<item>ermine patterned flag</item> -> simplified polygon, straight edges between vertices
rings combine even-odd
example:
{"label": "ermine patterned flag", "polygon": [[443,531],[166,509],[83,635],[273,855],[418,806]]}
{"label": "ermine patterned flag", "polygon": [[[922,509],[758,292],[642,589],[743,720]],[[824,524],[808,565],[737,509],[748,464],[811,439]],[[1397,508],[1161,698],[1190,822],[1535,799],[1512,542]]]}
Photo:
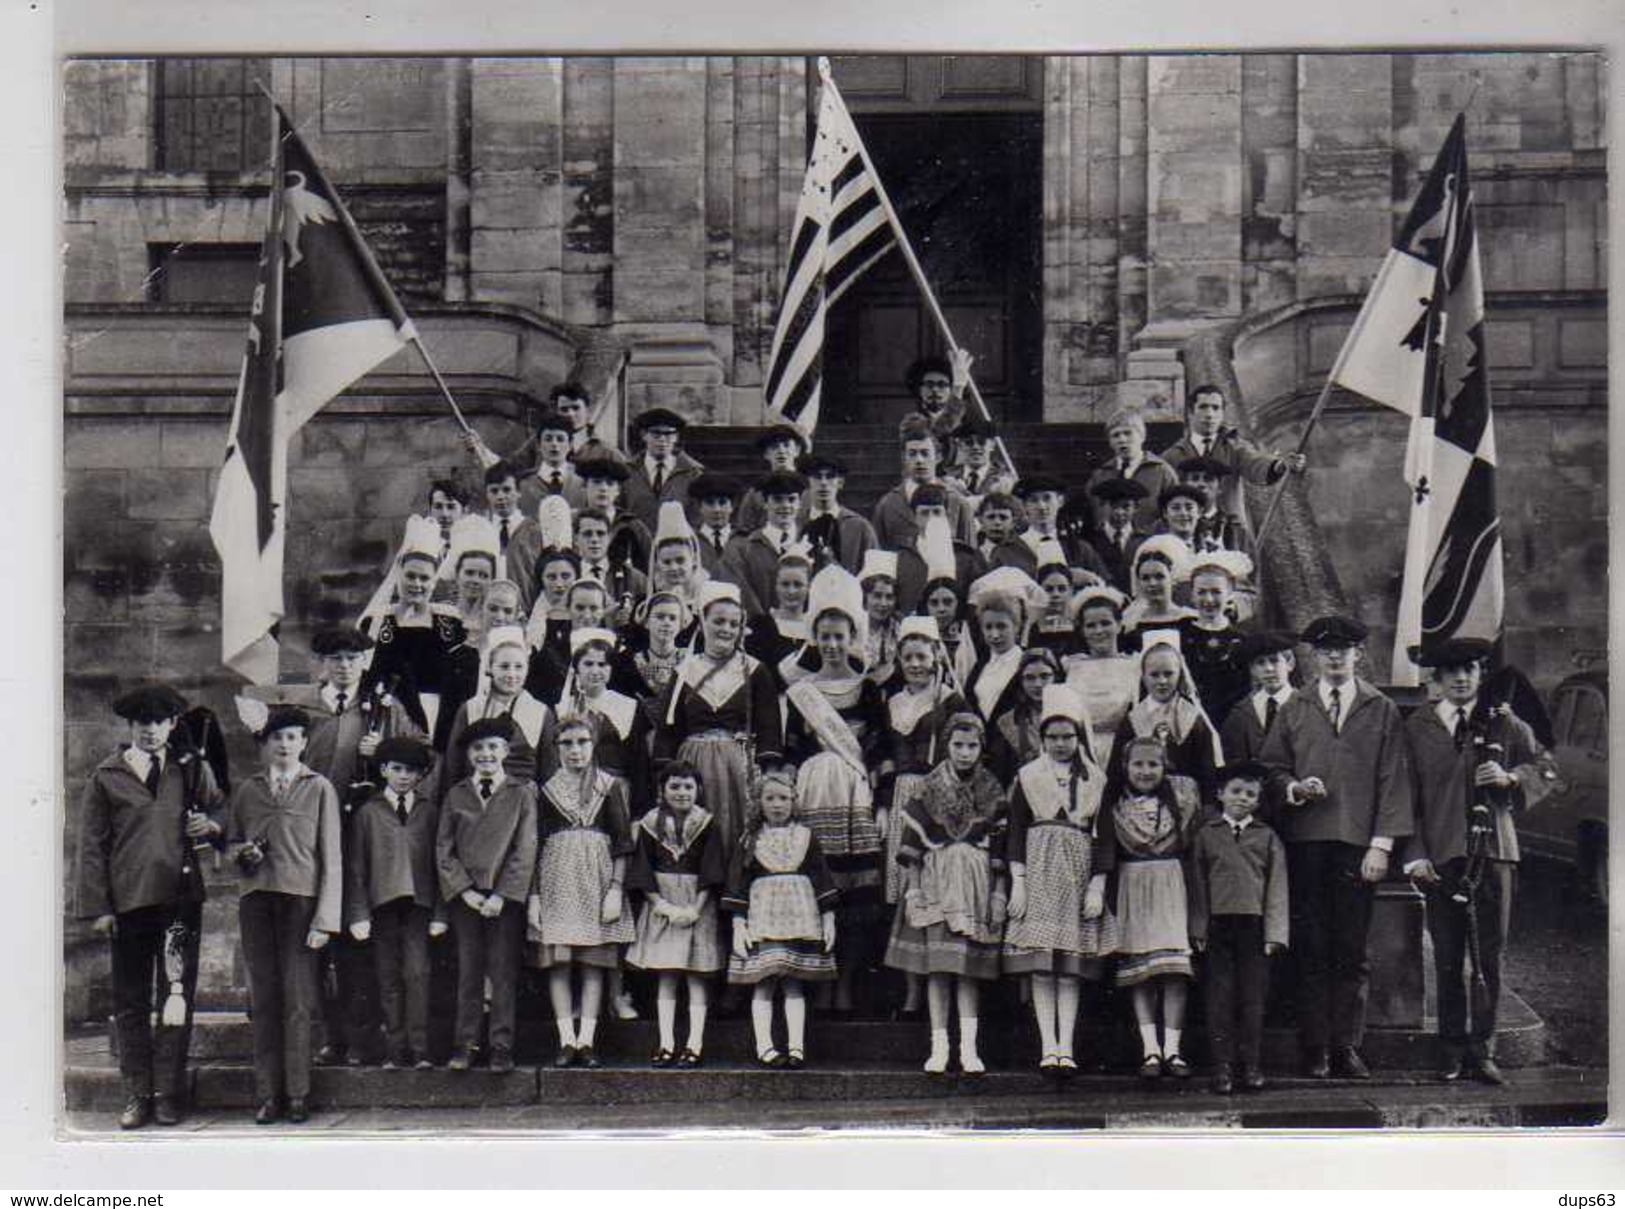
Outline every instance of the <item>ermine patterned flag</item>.
{"label": "ermine patterned flag", "polygon": [[1458,116],[1360,313],[1332,375],[1336,382],[1412,417],[1405,473],[1413,501],[1392,669],[1393,683],[1416,685],[1418,674],[1406,651],[1410,645],[1453,637],[1500,639],[1504,612],[1503,554],[1496,499],[1496,454],[1486,359],[1483,290],[1466,152],[1464,116]]}
{"label": "ermine patterned flag", "polygon": [[897,244],[877,183],[866,162],[858,132],[832,81],[824,80],[814,141],[794,221],[784,288],[765,378],[767,423],[791,423],[809,435],[816,429],[820,406],[826,312],[858,277]]}
{"label": "ermine patterned flag", "polygon": [[338,195],[280,109],[274,108],[273,131],[276,153],[268,226],[262,249],[245,354],[209,529],[222,563],[222,651],[224,664],[256,684],[275,684],[278,670],[277,626],[284,612],[283,561],[287,514],[287,450],[294,435],[327,401],[403,347],[416,333]]}

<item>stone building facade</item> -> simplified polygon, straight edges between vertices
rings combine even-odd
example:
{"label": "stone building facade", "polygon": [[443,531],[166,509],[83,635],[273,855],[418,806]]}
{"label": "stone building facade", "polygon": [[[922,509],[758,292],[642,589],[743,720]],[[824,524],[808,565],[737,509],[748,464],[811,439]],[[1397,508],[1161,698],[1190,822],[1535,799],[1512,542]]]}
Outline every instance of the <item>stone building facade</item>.
{"label": "stone building facade", "polygon": [[[818,82],[805,56],[77,61],[64,67],[66,764],[70,788],[114,736],[102,702],[113,683],[161,674],[229,716],[232,685],[218,665],[218,570],[205,527],[232,398],[269,179],[262,79],[280,100],[344,195],[459,396],[494,445],[516,444],[526,409],[572,372],[597,385],[624,348],[628,410],[672,405],[704,424],[753,425]],[[1455,114],[1465,105],[1489,300],[1491,369],[1502,461],[1510,653],[1548,689],[1606,632],[1606,87],[1600,54],[903,57],[836,59],[834,71],[862,128],[882,140],[890,123],[1006,121],[1031,136],[1032,212],[1032,254],[965,336],[985,367],[1000,361],[992,331],[1014,325],[1033,389],[1012,387],[1007,419],[1091,422],[1122,398],[1173,416],[1184,398],[1191,340],[1223,331],[1241,393],[1239,415],[1264,440],[1292,441],[1394,231]],[[285,675],[300,679],[308,629],[359,607],[432,474],[469,468],[423,368],[404,354],[322,413],[293,449]],[[1349,604],[1375,628],[1374,664],[1385,667],[1404,536],[1403,419],[1338,393],[1311,450],[1310,506]],[[927,222],[962,231],[951,182],[906,203]],[[922,259],[954,252],[926,229]]]}

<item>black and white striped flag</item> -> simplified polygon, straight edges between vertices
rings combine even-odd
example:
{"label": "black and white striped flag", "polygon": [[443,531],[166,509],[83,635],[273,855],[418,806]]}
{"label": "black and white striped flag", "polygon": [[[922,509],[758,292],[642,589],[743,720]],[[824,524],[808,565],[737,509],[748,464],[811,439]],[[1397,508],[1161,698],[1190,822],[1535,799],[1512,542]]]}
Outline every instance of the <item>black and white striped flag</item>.
{"label": "black and white striped flag", "polygon": [[789,262],[764,385],[767,423],[792,423],[810,436],[817,424],[820,406],[826,311],[861,274],[898,244],[878,182],[868,165],[857,130],[832,81],[824,77],[816,133],[793,226]]}

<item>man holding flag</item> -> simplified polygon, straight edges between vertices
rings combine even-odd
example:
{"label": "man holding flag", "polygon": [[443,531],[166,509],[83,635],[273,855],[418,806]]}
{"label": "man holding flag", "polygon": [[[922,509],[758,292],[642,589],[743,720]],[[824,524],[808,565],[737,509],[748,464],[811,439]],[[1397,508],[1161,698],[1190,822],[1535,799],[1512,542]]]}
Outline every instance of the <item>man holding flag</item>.
{"label": "man holding flag", "polygon": [[283,560],[287,523],[288,448],[295,435],[328,401],[418,336],[340,198],[279,106],[273,106],[274,165],[268,229],[262,248],[247,345],[210,523],[210,534],[222,562],[222,651],[225,664],[257,685],[277,682],[279,651],[277,628],[284,613]]}

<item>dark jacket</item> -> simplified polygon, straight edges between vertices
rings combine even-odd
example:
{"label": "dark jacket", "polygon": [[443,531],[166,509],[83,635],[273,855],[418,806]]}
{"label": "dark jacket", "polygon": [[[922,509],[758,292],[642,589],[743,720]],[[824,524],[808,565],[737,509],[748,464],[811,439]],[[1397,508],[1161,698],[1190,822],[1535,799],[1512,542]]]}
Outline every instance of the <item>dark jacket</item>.
{"label": "dark jacket", "polygon": [[432,795],[416,791],[412,808],[404,825],[382,790],[369,797],[355,813],[350,826],[346,865],[345,925],[369,919],[376,908],[401,899],[411,899],[416,906],[433,908],[436,918],[443,918],[437,881],[435,848],[440,810]]}
{"label": "dark jacket", "polygon": [[1211,817],[1197,829],[1187,860],[1186,871],[1189,934],[1193,940],[1205,940],[1212,917],[1224,915],[1262,916],[1265,942],[1286,945],[1289,939],[1288,875],[1285,848],[1278,836],[1265,824],[1254,818],[1237,837],[1222,814]]}
{"label": "dark jacket", "polygon": [[454,784],[442,804],[437,830],[436,861],[442,898],[449,903],[471,887],[484,894],[495,892],[510,902],[524,900],[530,892],[537,850],[537,796],[534,782],[508,776],[487,802],[482,802],[472,777]]}

